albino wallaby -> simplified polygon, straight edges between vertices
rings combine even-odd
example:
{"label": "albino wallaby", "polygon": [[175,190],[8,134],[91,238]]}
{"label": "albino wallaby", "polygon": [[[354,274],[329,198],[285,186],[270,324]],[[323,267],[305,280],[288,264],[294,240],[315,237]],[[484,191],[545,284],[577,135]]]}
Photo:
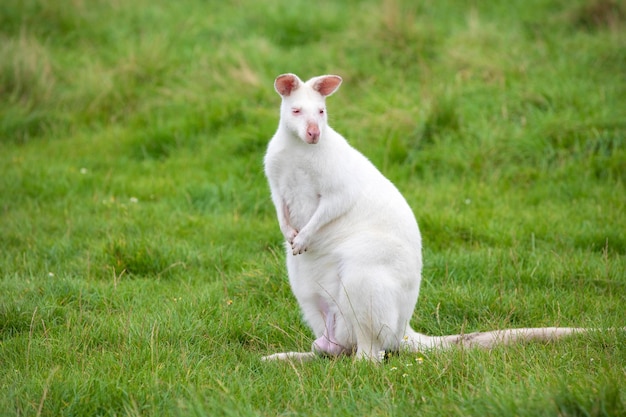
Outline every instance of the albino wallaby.
{"label": "albino wallaby", "polygon": [[283,74],[276,78],[274,86],[282,98],[278,129],[269,143],[264,163],[281,232],[286,240],[288,279],[306,320],[316,337],[311,352],[288,352],[266,356],[264,360],[283,359],[310,359],[319,354],[334,356],[356,354],[357,358],[380,361],[382,352],[406,349],[413,351],[457,345],[489,347],[497,343],[507,343],[518,340],[546,340],[584,330],[576,328],[544,328],[516,329],[448,336],[430,337],[416,332],[408,325],[418,298],[422,269],[421,238],[417,222],[409,205],[394,185],[380,173],[370,161],[347,143],[345,139],[328,125],[325,98],[336,91],[342,82],[341,77],[334,75],[317,76],[303,83],[295,74]]}

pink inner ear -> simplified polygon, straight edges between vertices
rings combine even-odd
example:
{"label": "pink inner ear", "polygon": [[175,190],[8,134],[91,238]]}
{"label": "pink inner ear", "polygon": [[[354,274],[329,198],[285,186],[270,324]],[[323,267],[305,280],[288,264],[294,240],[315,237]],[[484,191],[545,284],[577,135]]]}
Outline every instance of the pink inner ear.
{"label": "pink inner ear", "polygon": [[322,78],[316,82],[313,88],[317,91],[323,96],[327,96],[335,92],[337,88],[338,88],[342,81],[341,77],[332,75],[328,76]]}
{"label": "pink inner ear", "polygon": [[299,87],[299,80],[295,76],[290,74],[285,74],[287,75],[280,76],[276,79],[275,84],[276,91],[282,96],[288,96]]}

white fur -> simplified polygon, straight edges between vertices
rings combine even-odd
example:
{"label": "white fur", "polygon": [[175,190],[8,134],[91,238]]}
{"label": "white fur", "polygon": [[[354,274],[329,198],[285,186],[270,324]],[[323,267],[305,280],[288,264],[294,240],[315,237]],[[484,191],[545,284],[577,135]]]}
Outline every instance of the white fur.
{"label": "white fur", "polygon": [[[336,355],[356,353],[356,357],[379,361],[381,351],[416,350],[450,346],[455,344],[489,346],[497,342],[538,337],[544,339],[570,333],[576,329],[521,329],[479,334],[431,337],[416,333],[409,324],[418,296],[422,269],[421,238],[417,223],[410,207],[395,186],[379,172],[371,162],[347,143],[345,139],[328,125],[324,98],[336,91],[342,80],[337,76],[320,76],[303,83],[295,74],[284,74],[276,78],[275,87],[282,98],[279,126],[268,147],[264,163],[280,228],[286,242],[289,281],[306,321],[316,335],[313,352]],[[282,359],[307,360],[315,356],[310,353],[289,352],[267,356],[265,360]]]}
{"label": "white fur", "polygon": [[[397,350],[406,330],[418,296],[422,264],[420,233],[411,209],[394,185],[381,174],[364,156],[349,145],[342,136],[328,126],[325,111],[325,96],[315,90],[315,83],[327,77],[316,77],[303,84],[295,75],[284,75],[297,83],[296,89],[283,96],[279,128],[269,144],[265,160],[265,169],[282,232],[287,242],[287,268],[292,289],[302,309],[304,318],[319,339],[326,330],[334,330],[335,341],[349,352],[355,349],[358,356],[377,358],[379,350]],[[318,126],[319,138],[315,144],[307,143],[307,126]],[[335,328],[328,329],[328,320],[334,315]],[[329,95],[339,86],[340,78],[335,76],[336,87],[330,89]]]}

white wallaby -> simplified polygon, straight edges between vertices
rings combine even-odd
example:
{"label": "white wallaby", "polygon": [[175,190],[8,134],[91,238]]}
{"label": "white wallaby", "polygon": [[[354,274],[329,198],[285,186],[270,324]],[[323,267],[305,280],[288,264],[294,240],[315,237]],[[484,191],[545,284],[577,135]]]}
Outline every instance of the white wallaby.
{"label": "white wallaby", "polygon": [[418,298],[422,270],[421,237],[413,212],[399,191],[366,157],[349,145],[345,139],[328,125],[325,98],[336,91],[342,82],[341,77],[334,75],[317,76],[303,83],[295,74],[282,74],[275,79],[275,88],[282,98],[278,129],[269,143],[264,163],[281,231],[286,241],[289,281],[306,321],[316,337],[311,352],[287,352],[266,356],[264,360],[285,359],[307,360],[320,354],[334,356],[356,354],[357,358],[380,361],[382,352],[407,349],[413,351],[457,345],[490,347],[497,343],[507,343],[519,340],[547,340],[584,330],[576,328],[546,328],[514,329],[459,335],[431,337],[416,332],[408,325]]}

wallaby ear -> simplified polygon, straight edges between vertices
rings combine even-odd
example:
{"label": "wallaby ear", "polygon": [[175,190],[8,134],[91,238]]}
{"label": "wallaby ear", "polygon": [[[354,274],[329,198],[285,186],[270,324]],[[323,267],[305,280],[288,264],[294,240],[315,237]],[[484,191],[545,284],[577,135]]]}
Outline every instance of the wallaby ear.
{"label": "wallaby ear", "polygon": [[276,79],[274,85],[275,89],[281,96],[286,97],[290,95],[294,91],[298,89],[303,82],[294,74],[289,73],[280,75]]}
{"label": "wallaby ear", "polygon": [[325,76],[314,77],[312,85],[313,89],[318,92],[325,97],[330,95],[334,93],[339,87],[342,82],[342,77],[335,75],[323,75]]}

